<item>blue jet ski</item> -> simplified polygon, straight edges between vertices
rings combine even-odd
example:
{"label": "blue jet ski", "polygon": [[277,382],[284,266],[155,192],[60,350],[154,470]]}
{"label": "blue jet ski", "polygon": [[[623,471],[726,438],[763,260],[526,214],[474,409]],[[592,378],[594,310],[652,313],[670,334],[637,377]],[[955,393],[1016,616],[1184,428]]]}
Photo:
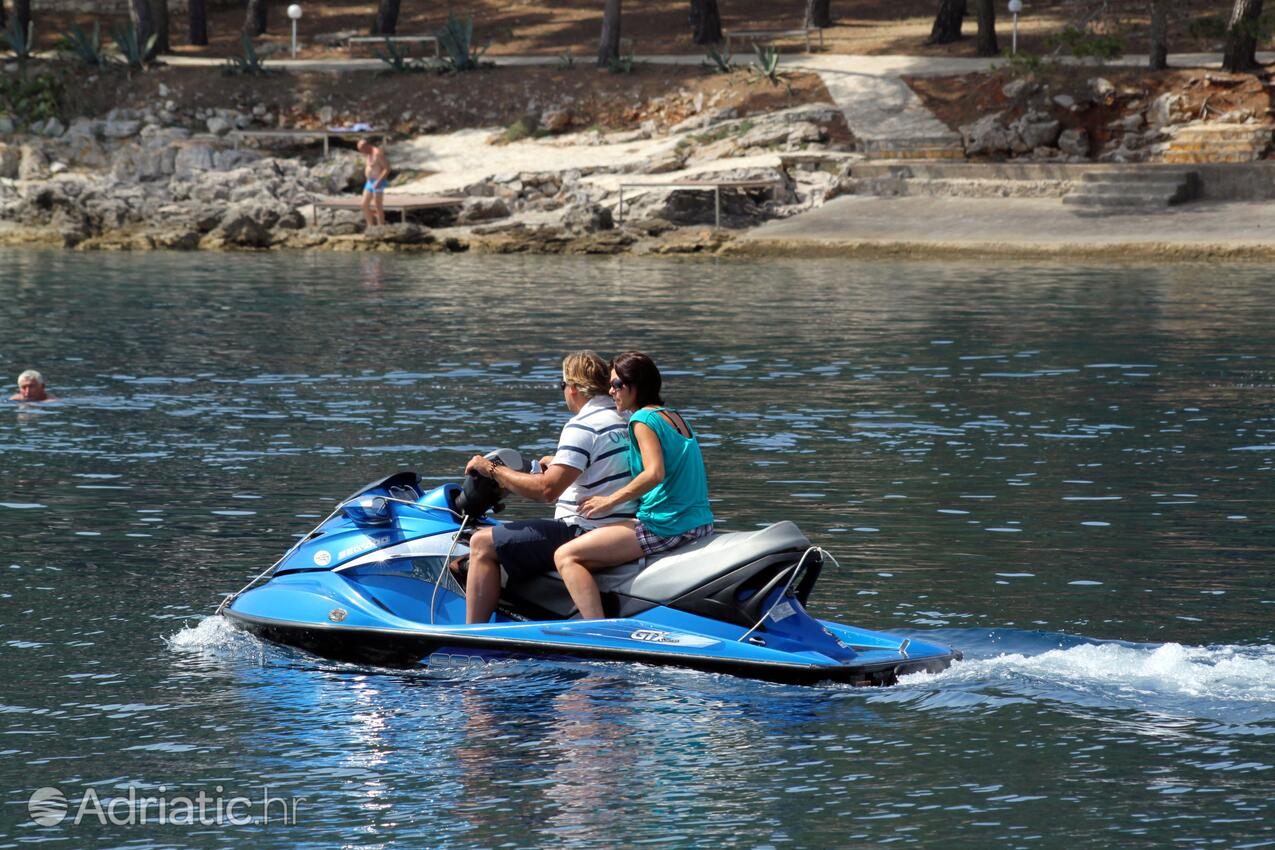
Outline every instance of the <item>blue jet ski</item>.
{"label": "blue jet ski", "polygon": [[[950,647],[815,619],[804,606],[829,555],[811,543],[793,523],[784,521],[756,531],[717,533],[664,555],[596,573],[608,619],[582,621],[556,572],[506,585],[490,623],[466,625],[464,589],[448,565],[467,555],[466,541],[477,527],[496,523],[487,513],[500,510],[502,494],[490,479],[473,477],[426,490],[415,472],[402,472],[360,489],[245,589],[227,598],[219,608],[233,623],[263,639],[341,661],[400,667],[506,657],[611,660],[673,665],[788,683],[842,682],[857,685],[891,685],[904,673],[943,671],[962,654]],[[516,451],[492,453],[511,466],[526,468]]]}

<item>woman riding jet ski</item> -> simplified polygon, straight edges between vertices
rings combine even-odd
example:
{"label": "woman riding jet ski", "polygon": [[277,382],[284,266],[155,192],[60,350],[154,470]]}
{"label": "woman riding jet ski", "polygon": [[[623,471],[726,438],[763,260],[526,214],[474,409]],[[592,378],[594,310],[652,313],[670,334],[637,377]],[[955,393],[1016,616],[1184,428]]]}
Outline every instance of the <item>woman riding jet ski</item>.
{"label": "woman riding jet ski", "polygon": [[[604,618],[583,620],[556,571],[505,584],[491,622],[466,625],[465,594],[447,565],[468,552],[466,542],[475,529],[498,524],[486,514],[500,509],[503,495],[491,479],[471,474],[462,486],[448,484],[426,491],[414,472],[403,472],[361,488],[263,574],[270,581],[227,598],[220,609],[234,624],[267,640],[296,647],[330,659],[394,666],[429,665],[431,658],[537,657],[618,660],[675,665],[790,683],[843,682],[859,685],[888,685],[909,672],[940,672],[962,656],[953,648],[815,619],[804,608],[828,556],[788,521],[750,532],[716,532],[672,551],[595,573]],[[517,452],[505,450],[488,455],[516,469],[529,468]]]}

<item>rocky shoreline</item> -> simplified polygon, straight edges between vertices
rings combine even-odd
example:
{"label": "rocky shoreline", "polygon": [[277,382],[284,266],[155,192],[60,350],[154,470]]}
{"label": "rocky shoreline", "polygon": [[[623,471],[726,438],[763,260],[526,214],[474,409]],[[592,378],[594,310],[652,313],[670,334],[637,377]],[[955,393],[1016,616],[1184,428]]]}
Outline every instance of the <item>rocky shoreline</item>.
{"label": "rocky shoreline", "polygon": [[[239,250],[306,249],[364,251],[466,251],[557,253],[697,253],[718,251],[740,229],[814,208],[844,191],[852,156],[829,142],[840,113],[830,104],[813,104],[740,117],[734,110],[695,104],[692,116],[664,129],[649,121],[637,130],[608,134],[595,130],[522,141],[515,157],[495,129],[486,137],[490,174],[443,190],[465,198],[457,210],[410,212],[405,223],[365,229],[359,211],[335,210],[315,217],[314,202],[337,194],[356,198],[362,182],[361,159],[350,150],[337,150],[328,160],[300,147],[236,148],[232,131],[275,128],[278,121],[264,104],[248,110],[206,109],[177,115],[169,103],[153,110],[116,108],[103,118],[50,119],[19,131],[0,122],[0,244],[95,250]],[[618,212],[620,181],[644,179],[775,180],[776,190],[722,192],[723,230],[713,230],[713,193],[648,187],[627,196],[622,224]],[[558,154],[648,142],[641,155],[592,166],[529,171],[516,165],[535,159],[537,144]],[[389,143],[390,160],[403,176],[389,191],[413,191],[412,178],[430,174],[428,158],[415,153],[430,136],[415,136]],[[429,191],[439,192],[439,175],[432,176]]]}

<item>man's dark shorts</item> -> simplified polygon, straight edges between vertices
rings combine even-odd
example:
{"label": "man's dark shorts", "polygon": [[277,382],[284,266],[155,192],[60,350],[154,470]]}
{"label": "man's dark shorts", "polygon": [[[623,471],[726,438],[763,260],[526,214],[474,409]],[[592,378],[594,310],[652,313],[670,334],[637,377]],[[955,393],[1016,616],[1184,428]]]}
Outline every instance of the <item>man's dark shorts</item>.
{"label": "man's dark shorts", "polygon": [[492,540],[499,562],[512,582],[524,580],[533,576],[554,571],[553,553],[563,545],[583,533],[583,529],[558,520],[527,520],[510,522],[492,527]]}

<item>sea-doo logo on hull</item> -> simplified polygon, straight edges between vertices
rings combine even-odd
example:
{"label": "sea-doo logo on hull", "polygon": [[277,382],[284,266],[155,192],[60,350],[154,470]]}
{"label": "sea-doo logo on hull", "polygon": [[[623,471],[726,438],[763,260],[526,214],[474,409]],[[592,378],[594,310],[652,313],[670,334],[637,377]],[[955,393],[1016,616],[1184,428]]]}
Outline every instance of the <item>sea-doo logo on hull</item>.
{"label": "sea-doo logo on hull", "polygon": [[327,550],[320,550],[314,554],[313,559],[314,563],[319,566],[326,566],[330,564],[332,559],[331,553]]}

